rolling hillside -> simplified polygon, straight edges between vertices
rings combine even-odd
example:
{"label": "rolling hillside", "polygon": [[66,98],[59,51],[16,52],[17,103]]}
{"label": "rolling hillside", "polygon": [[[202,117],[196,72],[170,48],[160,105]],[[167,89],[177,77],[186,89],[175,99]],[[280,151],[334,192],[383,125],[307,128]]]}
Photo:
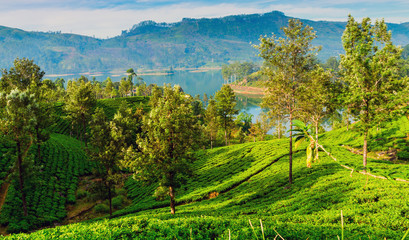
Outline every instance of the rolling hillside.
{"label": "rolling hillside", "polygon": [[[129,179],[126,185],[128,196],[133,199],[132,206],[116,212],[113,219],[103,218],[65,226],[41,230],[31,234],[10,235],[7,239],[101,239],[236,239],[263,239],[263,235],[268,239],[297,239],[338,239],[343,233],[346,239],[401,239],[405,232],[409,227],[409,183],[393,179],[409,179],[408,163],[398,159],[392,160],[383,153],[390,148],[399,148],[402,153],[408,148],[406,139],[409,133],[409,120],[404,117],[378,131],[374,129],[371,133],[377,143],[370,145],[373,155],[368,164],[371,173],[388,179],[381,179],[358,173],[363,158],[352,149],[360,147],[363,138],[353,130],[344,128],[321,135],[322,144],[337,158],[336,162],[321,152],[319,162],[313,164],[312,168],[305,168],[305,151],[301,148],[295,153],[294,164],[294,183],[291,188],[287,189],[288,160],[286,139],[243,144],[198,151],[194,165],[194,175],[177,193],[176,216],[171,216],[167,201],[155,200],[152,196],[155,185],[147,186]],[[344,232],[341,229],[341,210],[343,214]],[[345,169],[341,164],[355,169],[355,171]],[[374,159],[381,155],[384,159]]]}
{"label": "rolling hillside", "polygon": [[[257,44],[260,35],[270,35],[274,33],[278,36],[282,36],[281,27],[287,25],[289,17],[280,12],[275,11],[271,13],[230,16],[221,18],[205,19],[184,19],[180,22],[168,24],[146,21],[133,26],[130,30],[126,30],[119,36],[108,39],[100,39],[72,34],[63,34],[59,32],[32,32],[0,26],[0,51],[2,55],[0,62],[0,68],[9,68],[16,57],[26,57],[35,60],[37,64],[49,74],[93,72],[103,72],[115,70],[124,71],[130,67],[137,69],[144,68],[150,69],[154,68],[185,67],[218,66],[229,61],[260,61],[255,50],[250,43]],[[313,27],[318,36],[314,44],[323,46],[322,50],[318,57],[322,59],[337,55],[343,52],[341,41],[341,36],[345,28],[346,22],[317,21],[303,20],[307,24]],[[409,44],[409,22],[400,24],[389,24],[388,28],[393,31],[393,43],[404,46]]]}

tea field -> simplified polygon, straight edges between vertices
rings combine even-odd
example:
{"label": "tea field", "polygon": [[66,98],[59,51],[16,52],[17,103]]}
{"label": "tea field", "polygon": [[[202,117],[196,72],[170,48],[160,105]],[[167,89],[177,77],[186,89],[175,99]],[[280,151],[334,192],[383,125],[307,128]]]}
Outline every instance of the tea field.
{"label": "tea field", "polygon": [[[287,189],[288,168],[287,139],[243,144],[198,151],[194,165],[194,175],[177,193],[176,215],[171,217],[167,199],[158,201],[152,196],[156,186],[146,186],[129,178],[126,184],[129,198],[133,199],[133,204],[127,208],[115,212],[112,219],[104,218],[38,231],[31,234],[10,235],[7,239],[197,239],[264,239],[300,239],[337,239],[344,235],[344,239],[402,239],[409,226],[409,183],[392,180],[397,178],[409,179],[407,163],[400,160],[394,161],[369,159],[368,165],[371,173],[389,177],[388,181],[365,175],[343,168],[340,164],[360,169],[362,157],[346,149],[344,145],[359,147],[361,136],[352,130],[341,129],[321,135],[322,144],[338,159],[337,163],[321,151],[319,162],[314,163],[311,168],[306,168],[305,152],[302,148],[295,153],[293,170],[295,183]],[[407,125],[406,119],[402,119],[393,124],[396,128],[388,133],[390,137],[382,141],[396,145],[402,143]],[[381,142],[381,136],[386,136],[383,130],[376,132]],[[341,210],[344,214],[341,223]]]}
{"label": "tea field", "polygon": [[[66,205],[76,203],[76,193],[78,186],[79,178],[91,174],[95,164],[88,161],[85,151],[85,147],[82,142],[68,136],[69,134],[69,124],[64,118],[63,107],[63,103],[58,103],[55,107],[55,113],[57,121],[50,129],[52,133],[49,140],[41,146],[42,160],[36,159],[35,148],[29,150],[33,153],[30,161],[28,161],[33,170],[26,182],[25,188],[27,192],[28,212],[28,216],[24,217],[21,210],[21,197],[18,188],[18,183],[11,175],[11,170],[15,161],[14,152],[16,147],[14,143],[3,136],[0,136],[0,184],[1,190],[8,189],[0,194],[7,196],[1,196],[0,200],[4,199],[4,205],[1,200],[0,203],[0,226],[7,226],[7,231],[11,233],[16,232],[27,231],[57,224],[67,217]],[[97,107],[103,108],[108,117],[112,119],[119,107],[122,101],[126,101],[129,107],[147,109],[147,103],[149,99],[146,97],[130,97],[126,98],[97,100]]]}
{"label": "tea field", "polygon": [[[146,185],[129,178],[125,184],[128,198],[132,199],[131,205],[114,213],[112,218],[104,217],[73,224],[44,229],[28,234],[13,234],[3,238],[8,239],[339,239],[396,239],[402,239],[409,226],[409,182],[394,180],[398,178],[409,180],[409,168],[406,156],[408,151],[409,120],[405,117],[388,124],[385,128],[371,130],[371,138],[375,140],[370,143],[371,157],[368,162],[368,172],[387,179],[381,179],[358,173],[362,167],[362,156],[358,153],[364,138],[353,129],[344,128],[319,135],[322,145],[338,160],[336,161],[320,151],[320,159],[310,168],[306,168],[305,145],[294,151],[293,185],[288,189],[288,139],[275,140],[241,144],[207,150],[196,151],[192,177],[176,192],[177,207],[175,217],[170,214],[169,199],[154,199],[153,194],[157,185]],[[43,148],[48,157],[38,164],[40,180],[33,188],[29,208],[31,219],[24,219],[12,213],[20,204],[12,183],[0,217],[3,224],[7,224],[12,230],[18,226],[39,227],[57,223],[66,216],[65,206],[76,201],[75,193],[79,177],[87,174],[93,166],[85,158],[81,142],[61,134],[53,134]],[[105,113],[113,115],[116,107],[111,99],[104,107]],[[3,166],[0,170],[4,172],[9,167]],[[341,166],[349,166],[354,172]],[[2,149],[8,149],[5,142]]]}

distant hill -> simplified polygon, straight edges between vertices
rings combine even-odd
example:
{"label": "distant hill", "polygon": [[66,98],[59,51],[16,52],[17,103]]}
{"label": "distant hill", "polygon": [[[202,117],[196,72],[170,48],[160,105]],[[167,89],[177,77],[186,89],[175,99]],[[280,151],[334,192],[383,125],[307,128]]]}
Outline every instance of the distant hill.
{"label": "distant hill", "polygon": [[[287,25],[289,17],[278,11],[268,13],[258,14],[229,16],[221,18],[184,19],[176,23],[156,23],[152,21],[145,21],[133,26],[130,30],[123,31],[121,35],[110,39],[100,39],[72,34],[63,34],[59,32],[29,32],[17,29],[0,26],[0,50],[1,54],[0,63],[0,68],[9,68],[16,57],[27,57],[34,60],[49,74],[61,73],[102,72],[117,70],[124,70],[130,67],[139,69],[144,68],[195,67],[220,65],[232,61],[260,61],[255,50],[250,43],[257,44],[261,34],[269,36],[273,33],[278,36],[282,36],[281,27]],[[323,47],[319,55],[319,59],[325,59],[331,56],[336,56],[343,52],[341,41],[341,36],[346,24],[345,22],[337,22],[302,20],[313,27],[318,36],[314,43]],[[389,24],[389,29],[392,30],[394,43],[403,46],[409,44],[409,22],[400,24]]]}

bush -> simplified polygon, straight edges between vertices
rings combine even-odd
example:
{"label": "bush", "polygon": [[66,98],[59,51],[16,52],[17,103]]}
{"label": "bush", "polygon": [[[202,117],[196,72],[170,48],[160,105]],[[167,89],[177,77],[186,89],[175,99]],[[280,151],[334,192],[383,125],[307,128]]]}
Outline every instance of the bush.
{"label": "bush", "polygon": [[94,207],[94,211],[97,213],[109,213],[109,206],[105,204],[98,204]]}
{"label": "bush", "polygon": [[77,197],[78,199],[82,199],[87,197],[89,196],[89,192],[85,190],[79,189],[77,191]]}
{"label": "bush", "polygon": [[116,209],[118,209],[123,205],[125,198],[124,196],[120,195],[118,196],[113,198],[112,201],[112,207]]}
{"label": "bush", "polygon": [[405,160],[409,160],[409,152],[405,151],[401,151],[397,153],[397,155],[398,159]]}
{"label": "bush", "polygon": [[125,196],[127,192],[126,189],[122,188],[118,188],[120,189],[116,189],[116,193],[117,195],[121,195]]}

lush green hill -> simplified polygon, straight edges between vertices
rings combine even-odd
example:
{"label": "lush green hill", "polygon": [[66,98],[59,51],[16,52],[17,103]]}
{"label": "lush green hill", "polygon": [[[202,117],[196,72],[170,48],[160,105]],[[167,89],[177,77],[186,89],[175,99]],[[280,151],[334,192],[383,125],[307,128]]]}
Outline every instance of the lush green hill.
{"label": "lush green hill", "polygon": [[[341,210],[343,214],[345,239],[401,239],[405,232],[409,227],[409,183],[392,180],[396,178],[409,179],[409,171],[407,163],[399,160],[394,161],[369,159],[368,164],[371,173],[380,176],[388,176],[389,180],[379,179],[343,168],[341,164],[360,170],[362,156],[351,152],[347,146],[358,148],[361,144],[362,136],[350,129],[344,128],[321,135],[322,144],[339,160],[336,162],[321,152],[319,162],[313,164],[312,168],[306,168],[305,153],[302,148],[294,155],[294,183],[291,188],[286,188],[288,171],[287,139],[243,144],[196,152],[197,160],[194,164],[194,175],[177,193],[178,204],[175,216],[171,216],[167,201],[157,201],[152,196],[155,186],[145,186],[131,179],[125,184],[129,191],[128,196],[133,199],[133,204],[128,208],[115,212],[115,219],[102,219],[49,229],[41,230],[30,235],[12,235],[11,239],[49,239],[53,238],[90,239],[106,238],[111,239],[229,239],[229,233],[232,239],[262,239],[262,228],[267,239],[274,239],[278,233],[285,239],[336,239],[341,236]],[[378,144],[370,145],[373,151],[388,145],[392,147],[404,149],[408,146],[406,139],[409,133],[409,120],[404,117],[380,130],[373,129],[371,133]],[[255,228],[254,232],[249,223],[249,218]],[[260,218],[263,224],[261,229]]]}
{"label": "lush green hill", "polygon": [[[120,36],[108,39],[100,39],[72,34],[64,34],[57,32],[31,32],[0,26],[0,51],[2,55],[0,62],[0,68],[9,68],[16,57],[27,57],[35,60],[37,64],[49,74],[93,72],[104,72],[114,70],[125,70],[131,67],[145,68],[194,67],[220,65],[229,61],[260,61],[250,43],[257,44],[259,36],[274,33],[278,36],[282,36],[281,27],[287,25],[289,17],[278,11],[262,14],[240,15],[208,19],[184,19],[180,22],[169,24],[148,21],[137,24],[128,31],[124,31]],[[318,58],[325,59],[331,56],[336,56],[343,52],[341,41],[341,36],[345,28],[346,22],[315,21],[303,20],[317,31],[318,38],[313,43],[324,46]],[[394,43],[403,46],[409,44],[409,23],[387,25],[392,30]]]}

